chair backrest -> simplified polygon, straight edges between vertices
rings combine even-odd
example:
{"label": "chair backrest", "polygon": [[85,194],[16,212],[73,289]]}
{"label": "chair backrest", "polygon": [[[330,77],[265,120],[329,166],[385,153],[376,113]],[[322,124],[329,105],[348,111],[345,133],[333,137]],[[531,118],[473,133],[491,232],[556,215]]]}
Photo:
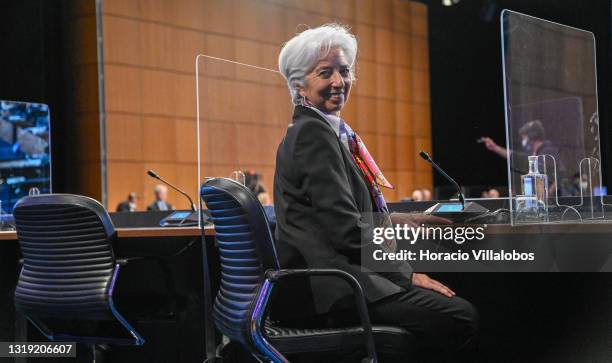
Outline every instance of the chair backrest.
{"label": "chair backrest", "polygon": [[84,320],[99,320],[112,319],[113,315],[109,309],[109,298],[112,293],[112,285],[115,263],[111,242],[115,235],[115,229],[107,212],[101,204],[88,197],[64,194],[52,194],[26,197],[17,202],[13,212],[20,246],[24,261],[15,292],[15,302],[16,308],[30,318],[54,318]]}
{"label": "chair backrest", "polygon": [[215,229],[220,258],[221,272],[221,279],[219,291],[215,300],[213,314],[215,323],[220,331],[231,339],[249,346],[249,317],[266,271],[270,269],[280,269],[273,239],[264,210],[260,203],[249,189],[233,180],[222,178],[209,179],[202,187],[201,195],[210,213]]}

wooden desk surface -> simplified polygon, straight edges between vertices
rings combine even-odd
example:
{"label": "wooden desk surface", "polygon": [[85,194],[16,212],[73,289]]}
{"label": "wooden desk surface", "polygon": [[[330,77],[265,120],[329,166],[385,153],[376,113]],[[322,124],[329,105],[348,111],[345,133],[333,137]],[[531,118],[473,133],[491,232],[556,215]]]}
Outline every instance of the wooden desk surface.
{"label": "wooden desk surface", "polygon": [[[117,228],[117,237],[122,238],[156,237],[169,237],[192,236],[198,236],[201,232],[200,228],[196,227],[182,227],[170,228],[154,227],[152,228]],[[0,240],[16,240],[17,238],[15,231],[0,231]],[[205,227],[205,236],[215,236],[214,228],[212,227]]]}
{"label": "wooden desk surface", "polygon": [[[485,235],[489,234],[496,235],[518,235],[522,234],[526,235],[545,234],[612,234],[612,223],[587,223],[583,224],[560,224],[538,225],[524,225],[516,226],[488,224],[485,229]],[[201,232],[198,227],[182,227],[172,228],[153,227],[149,228],[117,228],[117,236],[120,238],[165,237],[198,236]],[[16,240],[16,231],[0,231],[0,240]],[[207,226],[205,229],[205,236],[214,236],[215,232],[213,226]],[[461,227],[459,224],[453,227]],[[476,227],[482,225],[473,225]]]}

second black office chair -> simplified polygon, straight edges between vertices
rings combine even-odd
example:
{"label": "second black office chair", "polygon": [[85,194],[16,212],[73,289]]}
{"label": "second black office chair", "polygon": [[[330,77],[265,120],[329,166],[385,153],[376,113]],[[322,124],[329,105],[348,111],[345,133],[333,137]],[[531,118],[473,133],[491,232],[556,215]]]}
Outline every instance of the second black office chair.
{"label": "second black office chair", "polygon": [[15,293],[15,307],[51,341],[83,342],[94,346],[94,361],[96,354],[95,346],[103,344],[130,345],[143,345],[144,339],[128,322],[117,309],[112,296],[121,265],[126,263],[115,258],[111,244],[115,236],[115,230],[108,214],[102,205],[93,199],[82,196],[63,194],[53,194],[26,197],[15,203],[14,214],[18,239],[23,258],[23,264]]}
{"label": "second black office chair", "polygon": [[[368,362],[377,362],[376,350],[397,353],[406,353],[414,351],[414,336],[402,328],[371,325],[363,292],[357,280],[349,274],[340,270],[289,270],[280,268],[272,236],[262,207],[255,196],[244,186],[229,179],[215,178],[207,181],[201,188],[201,196],[209,210],[214,224],[221,263],[221,283],[214,305],[214,320],[218,329],[232,341],[241,343],[247,350],[260,359],[275,362],[288,362],[286,355],[296,353],[331,352],[343,352],[365,347]],[[360,326],[330,329],[296,329],[277,326],[268,320],[268,303],[276,283],[280,280],[292,276],[325,276],[344,279],[353,289],[361,322]]]}

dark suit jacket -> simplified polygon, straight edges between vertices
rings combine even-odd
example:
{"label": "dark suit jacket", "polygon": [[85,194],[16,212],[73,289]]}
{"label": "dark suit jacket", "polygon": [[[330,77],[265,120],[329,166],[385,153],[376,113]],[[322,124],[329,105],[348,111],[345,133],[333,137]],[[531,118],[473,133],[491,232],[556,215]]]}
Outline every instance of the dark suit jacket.
{"label": "dark suit jacket", "polygon": [[128,202],[127,200],[122,202],[117,205],[116,212],[130,212],[129,200]]}
{"label": "dark suit jacket", "polygon": [[[157,204],[157,201],[154,201],[153,203],[148,206],[147,207],[147,211],[159,211],[159,208]],[[168,210],[174,210],[174,208],[170,203],[166,202]]]}
{"label": "dark suit jacket", "polygon": [[[373,211],[371,196],[361,174],[347,148],[343,145],[330,125],[317,112],[302,106],[295,106],[293,120],[278,148],[274,186],[274,198],[277,221],[276,238],[281,268],[331,268],[344,270],[356,277],[363,287],[367,300],[372,302],[408,289],[411,285],[412,269],[407,263],[398,262],[388,266],[388,273],[363,272],[361,262],[362,236],[371,236],[372,220],[361,214]],[[315,313],[327,312],[340,299],[345,300],[353,292],[344,281],[332,277],[310,278],[310,284],[315,301]],[[307,286],[293,285],[296,296]]]}

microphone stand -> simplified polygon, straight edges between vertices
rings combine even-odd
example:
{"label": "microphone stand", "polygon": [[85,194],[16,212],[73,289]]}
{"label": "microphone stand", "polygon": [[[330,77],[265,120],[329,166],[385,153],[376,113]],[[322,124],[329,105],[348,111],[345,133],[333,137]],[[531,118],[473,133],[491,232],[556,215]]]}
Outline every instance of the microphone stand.
{"label": "microphone stand", "polygon": [[456,188],[458,192],[458,198],[462,205],[462,210],[466,209],[465,208],[465,198],[460,186],[455,180],[451,177],[439,166],[434,162],[428,153],[424,151],[420,151],[419,155],[426,161],[430,163],[441,175],[453,184]]}
{"label": "microphone stand", "polygon": [[192,212],[197,212],[197,208],[195,204],[189,195],[185,192],[180,189],[169,182],[165,180],[158,175],[152,170],[148,170],[147,173],[149,176],[158,180],[169,186],[184,196],[189,200],[191,207]]}

